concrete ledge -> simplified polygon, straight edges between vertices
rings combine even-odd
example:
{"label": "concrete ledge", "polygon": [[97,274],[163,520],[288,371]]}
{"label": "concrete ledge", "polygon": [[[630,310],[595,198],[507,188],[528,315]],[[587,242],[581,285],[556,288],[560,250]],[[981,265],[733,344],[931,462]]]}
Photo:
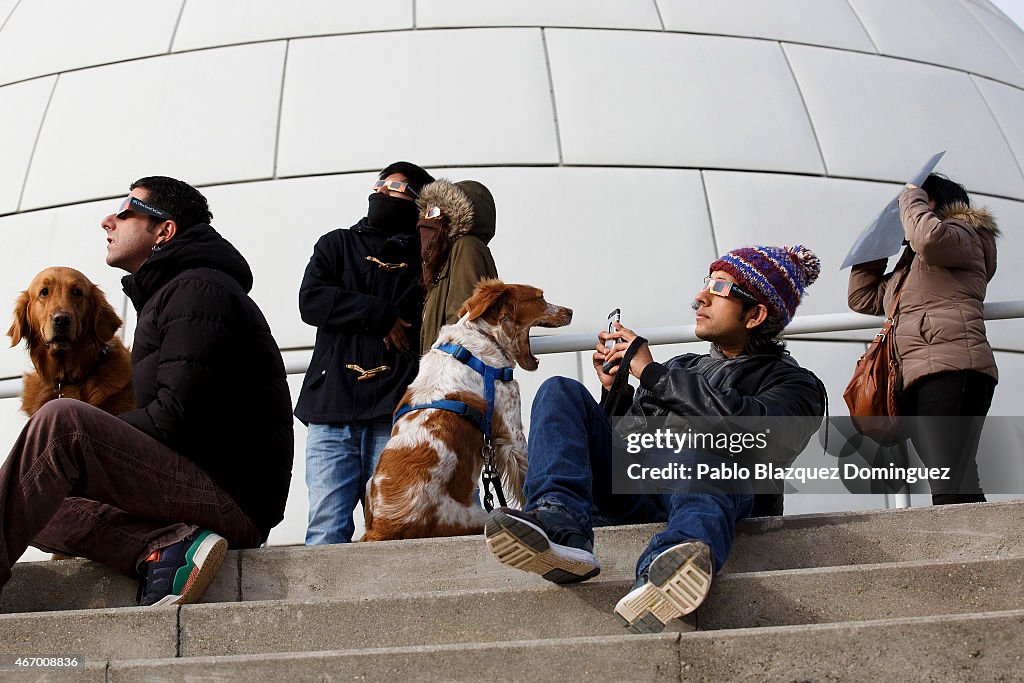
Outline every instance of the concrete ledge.
{"label": "concrete ledge", "polygon": [[850,623],[643,636],[624,635],[517,642],[235,656],[111,662],[108,679],[113,683],[214,679],[219,681],[288,680],[294,683],[330,680],[399,680],[454,681],[518,680],[701,681],[909,680],[978,681],[1016,680],[1024,663],[1024,610],[967,615],[898,619]]}
{"label": "concrete ledge", "polygon": [[[738,525],[734,551],[722,575],[773,570],[885,563],[889,561],[957,560],[1024,554],[1024,501],[848,513],[832,513],[746,520]],[[379,596],[477,589],[510,588],[535,585],[535,576],[505,569],[489,555],[480,536],[311,547],[289,546],[230,552],[223,567],[203,598],[204,603],[262,600],[298,600]],[[136,583],[98,564],[79,560],[19,563],[0,598],[0,611],[5,613],[134,605]],[[595,549],[602,563],[602,580],[632,581],[636,559],[662,525],[636,525],[597,529]]]}
{"label": "concrete ledge", "polygon": [[[0,616],[0,653],[16,654],[35,653],[76,654],[113,660],[250,654],[553,639],[623,634],[621,627],[611,612],[616,601],[629,589],[630,581],[596,580],[572,586],[556,586],[524,573],[534,584],[493,589],[306,601],[237,602],[167,608],[133,608]],[[800,624],[815,624],[1024,609],[1024,556],[953,563],[931,561],[757,572],[720,576],[714,583],[709,600],[687,623],[673,622],[674,629],[718,630]],[[402,581],[402,576],[381,572],[379,582]]]}
{"label": "concrete ledge", "polygon": [[[1024,553],[1024,501],[848,513],[819,514],[745,520],[738,525],[734,551],[723,573],[730,573],[917,560],[955,560]],[[264,600],[335,598],[531,585],[536,577],[507,570],[494,560],[479,537],[461,537],[450,539],[426,539],[304,548],[282,547],[241,551],[241,599]],[[596,529],[595,550],[601,562],[603,580],[633,581],[636,559],[663,525],[632,525]],[[382,571],[403,573],[402,581],[381,582],[378,577]]]}
{"label": "concrete ledge", "polygon": [[[554,586],[533,575],[533,585],[484,590],[425,593],[419,595],[185,606],[181,612],[180,653],[185,656],[388,647],[620,634],[621,628],[611,612],[616,602],[629,589],[630,581],[597,580],[571,586]],[[1024,555],[1018,557],[957,563],[931,561],[788,570],[719,576],[705,605],[693,617],[700,630],[822,623],[1024,609]],[[383,573],[378,579],[385,583],[393,578]]]}
{"label": "concrete ledge", "polygon": [[[632,581],[633,563],[658,525],[626,526],[598,530],[597,547],[605,569],[596,580],[573,586],[557,587],[534,575],[507,569],[491,558],[479,537],[308,548],[275,548],[231,553],[205,599],[225,602],[166,608],[84,609],[74,612],[0,615],[0,655],[85,655],[88,667],[73,671],[0,672],[0,678],[18,680],[178,680],[196,678],[305,681],[332,678],[447,680],[589,678],[603,680],[809,680],[836,679],[1015,680],[1024,663],[1024,502],[748,520],[740,525],[731,570],[716,578],[707,604],[672,634],[627,636],[611,612]],[[84,607],[105,600],[134,600],[135,584],[93,563],[70,561],[19,565],[0,605],[51,609],[53,596]],[[251,601],[257,595],[276,596],[272,601]]]}
{"label": "concrete ledge", "polygon": [[178,627],[178,607],[173,607],[84,610],[58,614],[47,613],[37,614],[0,615],[0,655],[25,655],[84,656],[88,661],[119,659],[177,657]]}
{"label": "concrete ledge", "polygon": [[[594,581],[567,587],[555,586],[535,577],[545,585],[488,591],[470,591],[378,598],[307,601],[248,602],[231,604],[184,606],[180,615],[180,655],[184,657],[363,648],[525,640],[623,634],[623,630],[612,614],[613,605],[628,589],[630,583]],[[677,621],[673,628],[694,628]]]}
{"label": "concrete ledge", "polygon": [[704,630],[837,622],[1024,609],[1024,554],[1010,558],[988,559],[957,563],[929,561],[790,570],[726,575],[714,581],[710,595],[697,614],[698,629]]}
{"label": "concrete ledge", "polygon": [[738,524],[734,550],[725,569],[730,572],[744,572],[920,560],[953,560],[1024,554],[1024,501],[1002,502],[839,513],[824,513],[743,520]]}
{"label": "concrete ledge", "polygon": [[72,559],[68,560],[15,563],[12,572],[12,577],[0,594],[0,614],[54,610],[66,610],[95,609],[135,605],[137,583],[103,565],[85,560]]}
{"label": "concrete ledge", "polygon": [[103,660],[89,661],[82,668],[52,668],[22,669],[0,668],[0,680],[16,682],[17,683],[37,681],[41,683],[62,683],[66,682],[83,683],[106,683],[108,662]]}
{"label": "concrete ledge", "polygon": [[813,626],[795,626],[681,634],[679,645],[684,680],[704,681],[742,680],[765,681],[858,680],[863,681],[1019,681],[1024,665],[1024,610],[966,615],[914,618]]}
{"label": "concrete ledge", "polygon": [[[15,563],[12,578],[0,594],[0,614],[69,610],[95,609],[136,606],[137,581],[116,572],[102,564],[81,559]],[[219,572],[205,593],[202,602],[239,601],[239,551],[229,551]]]}
{"label": "concrete ledge", "polygon": [[111,662],[109,682],[114,683],[141,681],[171,681],[205,679],[250,681],[285,680],[294,683],[336,680],[429,681],[533,681],[570,680],[676,682],[680,680],[678,633],[641,637],[599,637],[550,640],[546,641],[416,647],[352,651],[228,657],[208,657],[150,662]]}
{"label": "concrete ledge", "polygon": [[[361,597],[464,590],[509,588],[537,585],[537,576],[513,570],[500,564],[488,551],[481,535],[444,539],[420,539],[309,547],[279,547],[241,552],[241,592],[243,600],[274,600]],[[636,559],[649,542],[652,530],[662,528],[656,525],[637,525],[597,529],[595,548],[602,565],[601,579],[633,582]]]}

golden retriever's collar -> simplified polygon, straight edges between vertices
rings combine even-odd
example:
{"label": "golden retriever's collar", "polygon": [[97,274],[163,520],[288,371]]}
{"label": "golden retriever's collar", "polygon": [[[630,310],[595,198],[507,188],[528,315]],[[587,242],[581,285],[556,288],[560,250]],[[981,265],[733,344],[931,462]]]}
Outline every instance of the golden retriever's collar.
{"label": "golden retriever's collar", "polygon": [[104,344],[100,350],[98,359],[95,362],[83,376],[75,381],[65,381],[61,379],[55,380],[54,390],[58,398],[64,398],[63,391],[64,387],[77,385],[82,383],[96,372],[109,355],[110,350],[108,345]]}

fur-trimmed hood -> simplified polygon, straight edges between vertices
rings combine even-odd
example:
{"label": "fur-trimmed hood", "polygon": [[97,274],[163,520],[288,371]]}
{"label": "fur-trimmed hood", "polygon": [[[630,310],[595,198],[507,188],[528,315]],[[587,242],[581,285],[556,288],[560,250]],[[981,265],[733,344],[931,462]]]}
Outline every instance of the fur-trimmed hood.
{"label": "fur-trimmed hood", "polygon": [[998,238],[1001,234],[995,218],[986,207],[971,207],[965,204],[956,202],[935,213],[940,220],[955,220],[964,224],[969,227],[979,231],[989,232]]}
{"label": "fur-trimmed hood", "polygon": [[435,206],[441,209],[442,215],[447,217],[448,237],[452,241],[465,235],[473,235],[486,244],[494,237],[495,231],[496,215],[493,197],[487,188],[479,182],[469,180],[455,183],[443,178],[424,186],[417,202],[420,212],[420,219],[426,218],[430,208]]}

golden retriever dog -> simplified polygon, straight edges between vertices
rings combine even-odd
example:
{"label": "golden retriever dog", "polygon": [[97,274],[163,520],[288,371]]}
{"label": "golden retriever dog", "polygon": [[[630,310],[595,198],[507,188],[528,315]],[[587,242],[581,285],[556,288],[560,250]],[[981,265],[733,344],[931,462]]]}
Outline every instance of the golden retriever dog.
{"label": "golden retriever dog", "polygon": [[391,438],[368,485],[364,509],[367,541],[461,535],[482,532],[486,516],[472,495],[484,464],[484,425],[488,407],[484,365],[499,373],[493,383],[493,409],[490,423],[495,467],[511,503],[521,506],[524,501],[522,490],[527,464],[527,449],[522,427],[519,385],[510,377],[515,364],[528,371],[536,370],[539,361],[530,352],[529,331],[532,326],[561,327],[571,322],[572,310],[545,302],[542,291],[531,286],[486,279],[477,285],[472,296],[463,304],[457,324],[443,326],[434,345],[421,359],[419,372],[399,404]]}
{"label": "golden retriever dog", "polygon": [[65,267],[49,267],[37,274],[29,287],[18,296],[13,315],[14,320],[8,332],[12,347],[24,340],[35,371],[23,375],[22,411],[31,416],[46,402],[59,397],[79,399],[115,415],[136,408],[131,380],[130,352],[115,334],[122,322],[99,288],[79,271]]}

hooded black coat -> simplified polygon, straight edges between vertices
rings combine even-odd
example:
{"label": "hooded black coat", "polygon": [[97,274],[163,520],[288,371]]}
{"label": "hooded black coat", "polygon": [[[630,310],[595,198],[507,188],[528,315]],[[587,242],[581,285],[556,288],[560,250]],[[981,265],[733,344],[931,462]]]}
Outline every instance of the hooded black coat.
{"label": "hooded black coat", "polygon": [[293,455],[293,424],[290,399],[282,357],[262,312],[248,295],[254,279],[245,258],[209,225],[197,225],[180,232],[145,262],[136,273],[122,278],[123,287],[139,315],[132,348],[132,367],[137,409],[120,415],[121,419],[185,456],[204,469],[265,532],[282,520],[289,487]]}
{"label": "hooded black coat", "polygon": [[[299,308],[302,321],[317,328],[315,346],[294,413],[303,423],[334,424],[391,418],[399,400],[418,372],[418,355],[414,341],[406,354],[385,348],[383,340],[398,317],[413,325],[406,330],[409,339],[418,340],[422,311],[422,291],[418,283],[421,271],[418,235],[401,232],[391,235],[373,226],[365,218],[350,229],[337,229],[322,236],[317,242],[300,286]],[[367,379],[359,380],[360,372],[349,365],[369,370],[385,366],[389,368]]]}

